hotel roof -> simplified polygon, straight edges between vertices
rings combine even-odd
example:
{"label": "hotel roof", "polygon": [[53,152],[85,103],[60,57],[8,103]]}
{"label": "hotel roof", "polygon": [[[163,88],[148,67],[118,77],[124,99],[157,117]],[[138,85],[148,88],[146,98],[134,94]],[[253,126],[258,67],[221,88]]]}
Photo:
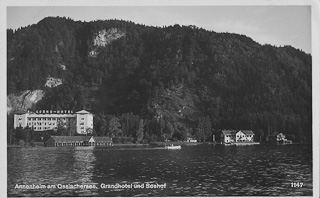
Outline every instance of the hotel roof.
{"label": "hotel roof", "polygon": [[30,114],[29,113],[28,118],[40,118],[38,117],[43,118],[62,118],[60,117],[67,118],[75,118],[76,116],[76,114],[36,114],[32,113],[34,114]]}
{"label": "hotel roof", "polygon": [[90,112],[83,110],[76,112],[78,114],[90,114]]}

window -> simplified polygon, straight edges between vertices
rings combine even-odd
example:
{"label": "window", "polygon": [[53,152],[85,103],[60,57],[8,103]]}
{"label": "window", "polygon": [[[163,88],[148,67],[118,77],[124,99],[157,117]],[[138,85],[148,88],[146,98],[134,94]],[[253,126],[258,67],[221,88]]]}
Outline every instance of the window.
{"label": "window", "polygon": [[84,120],[84,118],[81,118],[81,120]]}

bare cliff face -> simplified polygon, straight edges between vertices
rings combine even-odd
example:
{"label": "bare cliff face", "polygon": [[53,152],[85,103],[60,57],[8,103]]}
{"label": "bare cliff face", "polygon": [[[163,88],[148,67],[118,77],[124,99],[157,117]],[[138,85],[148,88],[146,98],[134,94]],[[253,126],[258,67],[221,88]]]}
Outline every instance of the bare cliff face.
{"label": "bare cliff face", "polygon": [[107,30],[102,30],[96,33],[96,35],[93,39],[94,49],[89,52],[89,56],[94,57],[96,57],[98,53],[97,50],[98,47],[104,47],[111,43],[113,41],[125,36],[125,33],[122,31],[116,28],[111,28]]}
{"label": "bare cliff face", "polygon": [[94,39],[94,45],[97,46],[102,46],[104,47],[110,43],[114,40],[116,40],[124,36],[126,34],[120,30],[116,28],[111,28],[106,31],[107,30],[103,30],[99,31],[97,35]]}
{"label": "bare cliff face", "polygon": [[37,103],[38,101],[42,99],[44,95],[44,91],[42,90],[35,90],[33,91],[27,90],[22,93],[23,94],[17,95],[11,94],[7,96],[7,114],[9,114],[17,110],[26,110],[32,107],[32,105]]}
{"label": "bare cliff face", "polygon": [[[18,110],[26,111],[26,110],[31,108],[33,104],[35,104],[39,101],[44,97],[45,93],[43,90],[36,90],[30,91],[32,90],[27,90],[19,94],[11,94],[7,96],[7,114],[10,114]],[[58,86],[62,84],[62,79],[50,77],[48,77],[45,86],[50,88]]]}

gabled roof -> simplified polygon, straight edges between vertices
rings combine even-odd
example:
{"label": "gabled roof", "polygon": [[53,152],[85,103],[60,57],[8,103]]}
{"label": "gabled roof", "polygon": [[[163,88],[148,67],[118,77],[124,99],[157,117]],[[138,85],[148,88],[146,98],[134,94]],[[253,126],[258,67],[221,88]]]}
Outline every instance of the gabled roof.
{"label": "gabled roof", "polygon": [[251,130],[241,130],[244,134],[249,135],[254,135],[253,131]]}
{"label": "gabled roof", "polygon": [[104,136],[102,137],[94,137],[92,138],[96,141],[94,142],[108,142],[112,141],[112,139],[108,137]]}
{"label": "gabled roof", "polygon": [[51,136],[51,139],[52,137],[55,141],[60,142],[67,142],[82,141],[90,141],[88,140],[92,137],[90,136]]}
{"label": "gabled roof", "polygon": [[86,114],[91,113],[85,110],[82,110],[75,113],[84,113]]}
{"label": "gabled roof", "polygon": [[237,132],[234,130],[222,130],[222,133],[225,135],[233,135]]}
{"label": "gabled roof", "polygon": [[83,110],[76,112],[78,114],[92,114],[90,112]]}

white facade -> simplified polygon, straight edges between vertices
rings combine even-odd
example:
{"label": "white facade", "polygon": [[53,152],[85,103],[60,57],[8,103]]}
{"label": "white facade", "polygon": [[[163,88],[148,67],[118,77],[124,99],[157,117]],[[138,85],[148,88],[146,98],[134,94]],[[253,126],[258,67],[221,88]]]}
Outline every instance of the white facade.
{"label": "white facade", "polygon": [[24,129],[27,125],[27,122],[28,114],[24,113],[23,114],[21,113],[17,113],[19,114],[14,114],[14,128],[19,127],[23,127]]}
{"label": "white facade", "polygon": [[242,142],[253,142],[254,138],[254,133],[250,130],[241,130],[237,132],[238,131],[232,130],[222,130],[221,137],[221,141],[224,143]]}
{"label": "white facade", "polygon": [[241,131],[241,130],[237,132],[235,136],[236,140],[236,142],[253,142],[254,138],[254,133],[252,131],[248,130]]}
{"label": "white facade", "polygon": [[24,128],[28,126],[34,130],[34,131],[38,131],[57,130],[58,124],[60,122],[67,125],[70,124],[75,124],[77,133],[86,134],[88,130],[93,129],[93,115],[89,112],[83,110],[75,113],[73,111],[67,110],[50,111],[46,110],[40,110],[35,113],[31,112],[21,113],[23,112],[15,113],[14,116],[14,128],[20,127]]}
{"label": "white facade", "polygon": [[222,142],[225,143],[231,143],[235,141],[235,138],[234,137],[235,131],[231,130],[222,130],[221,137]]}
{"label": "white facade", "polygon": [[76,112],[77,126],[77,133],[84,134],[85,134],[90,131],[90,133],[93,129],[93,115],[91,113],[84,110],[78,112]]}

